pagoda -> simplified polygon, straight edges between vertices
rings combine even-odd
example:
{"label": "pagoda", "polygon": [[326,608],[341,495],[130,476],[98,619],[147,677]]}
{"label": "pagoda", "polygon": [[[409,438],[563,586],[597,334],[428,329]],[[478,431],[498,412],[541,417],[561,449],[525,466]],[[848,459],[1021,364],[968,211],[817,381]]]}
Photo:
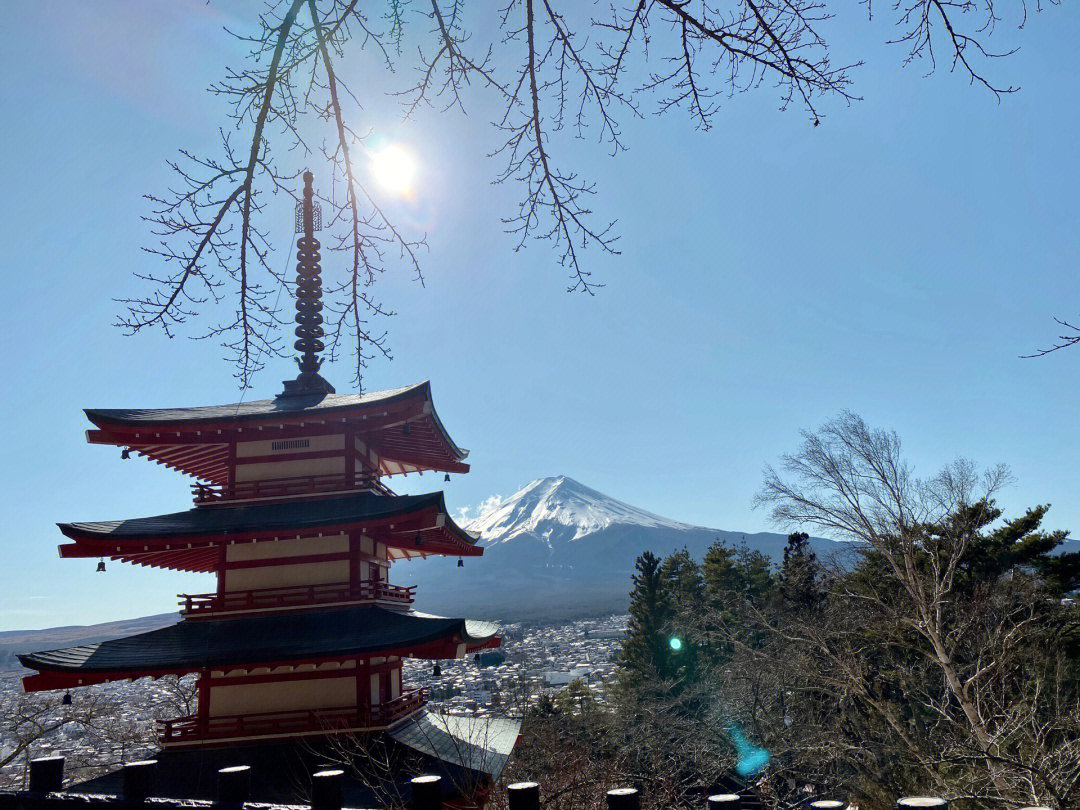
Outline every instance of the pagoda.
{"label": "pagoda", "polygon": [[[395,561],[442,555],[480,556],[476,539],[451,519],[441,492],[398,497],[382,482],[385,477],[416,472],[467,473],[466,452],[453,442],[435,411],[428,382],[388,391],[340,395],[320,374],[323,342],[318,209],[308,171],[302,201],[297,205],[298,271],[296,287],[298,374],[275,399],[219,406],[161,409],[87,409],[89,443],[119,446],[125,459],[134,453],[193,477],[194,508],[169,514],[123,520],[61,523],[60,557],[105,559],[175,570],[214,573],[217,588],[210,593],[180,595],[180,621],[165,628],[110,641],[21,655],[20,662],[35,672],[22,680],[27,691],[57,690],[144,677],[197,675],[197,711],[159,723],[160,761],[170,760],[189,786],[197,781],[195,771],[241,759],[267,761],[267,779],[275,775],[275,752],[304,743],[304,750],[341,735],[383,735],[421,753],[428,763],[497,773],[515,740],[517,728],[486,729],[488,764],[449,761],[455,729],[425,709],[425,692],[403,683],[403,659],[456,659],[501,644],[494,623],[427,615],[413,610],[414,589],[392,584],[388,572]],[[280,791],[262,800],[283,800]]]}

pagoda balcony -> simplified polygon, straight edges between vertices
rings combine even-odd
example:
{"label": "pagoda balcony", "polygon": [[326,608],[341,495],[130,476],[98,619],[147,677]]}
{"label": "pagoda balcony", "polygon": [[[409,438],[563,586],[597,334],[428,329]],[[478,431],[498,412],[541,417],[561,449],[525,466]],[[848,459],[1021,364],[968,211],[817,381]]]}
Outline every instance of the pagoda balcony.
{"label": "pagoda balcony", "polygon": [[359,491],[371,491],[386,495],[394,494],[381,480],[377,473],[364,471],[352,474],[333,474],[267,479],[243,482],[230,482],[222,484],[200,482],[190,485],[196,505],[211,505],[229,502],[293,498],[315,494],[353,493]]}
{"label": "pagoda balcony", "polygon": [[159,743],[164,746],[194,744],[217,741],[343,733],[383,729],[392,725],[420,709],[425,703],[424,689],[406,690],[396,699],[380,704],[356,708],[276,712],[202,718],[196,715],[157,722]]}
{"label": "pagoda balcony", "polygon": [[357,584],[346,582],[334,583],[204,594],[179,594],[181,613],[184,617],[194,618],[224,614],[269,611],[320,605],[380,601],[406,605],[414,601],[415,586],[400,586],[382,582],[365,582]]}

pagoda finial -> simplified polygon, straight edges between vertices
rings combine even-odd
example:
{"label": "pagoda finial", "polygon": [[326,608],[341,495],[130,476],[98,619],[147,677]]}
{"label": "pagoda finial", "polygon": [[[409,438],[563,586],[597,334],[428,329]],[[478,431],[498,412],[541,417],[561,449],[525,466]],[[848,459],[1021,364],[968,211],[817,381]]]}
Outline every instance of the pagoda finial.
{"label": "pagoda finial", "polygon": [[298,339],[293,343],[299,354],[296,360],[301,373],[295,380],[285,381],[282,396],[291,396],[334,393],[334,387],[318,374],[322,361],[317,355],[324,347],[323,340],[322,294],[319,243],[313,232],[321,229],[321,209],[314,199],[312,172],[305,170],[303,199],[296,206],[296,232],[303,235],[297,240],[296,323],[295,333]]}

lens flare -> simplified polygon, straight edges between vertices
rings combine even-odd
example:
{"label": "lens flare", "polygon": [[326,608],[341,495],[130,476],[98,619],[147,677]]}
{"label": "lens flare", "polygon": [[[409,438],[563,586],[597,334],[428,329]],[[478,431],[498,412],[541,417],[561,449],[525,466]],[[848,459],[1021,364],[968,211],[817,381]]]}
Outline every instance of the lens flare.
{"label": "lens flare", "polygon": [[757,774],[767,766],[770,760],[770,754],[766,749],[755,746],[749,742],[738,726],[733,723],[728,728],[728,734],[736,750],[737,756],[736,772],[741,776],[746,777]]}

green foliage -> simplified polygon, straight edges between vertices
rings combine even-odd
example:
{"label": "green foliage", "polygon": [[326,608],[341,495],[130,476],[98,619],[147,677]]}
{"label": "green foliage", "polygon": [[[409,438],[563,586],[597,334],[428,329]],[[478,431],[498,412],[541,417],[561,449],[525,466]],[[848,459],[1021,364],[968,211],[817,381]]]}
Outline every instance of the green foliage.
{"label": "green foliage", "polygon": [[739,576],[736,564],[736,549],[718,540],[707,549],[703,559],[702,570],[706,600],[709,605],[717,608],[722,607],[728,594],[739,590]]}
{"label": "green foliage", "polygon": [[668,601],[677,612],[682,606],[690,606],[699,604],[704,592],[704,586],[701,571],[698,565],[690,556],[687,550],[683,549],[664,559],[660,567],[661,582],[667,596]]}
{"label": "green foliage", "polygon": [[816,557],[809,544],[809,535],[804,532],[796,532],[789,535],[788,541],[784,550],[782,567],[779,576],[779,592],[787,604],[795,608],[810,608],[819,603],[823,597],[823,593],[820,581],[821,569]]}
{"label": "green foliage", "polygon": [[586,720],[599,712],[599,705],[593,692],[582,678],[575,678],[562,690],[556,696],[553,703],[555,711],[565,715],[577,715]]}
{"label": "green foliage", "polygon": [[736,573],[739,587],[749,601],[755,605],[760,606],[765,605],[775,592],[777,583],[773,574],[771,562],[767,556],[756,550],[752,550],[744,545],[738,548],[736,556]]}
{"label": "green foliage", "polygon": [[667,677],[669,652],[666,635],[673,613],[671,596],[662,571],[660,558],[650,552],[646,552],[636,559],[631,596],[627,634],[619,660],[623,678],[628,681]]}
{"label": "green foliage", "polygon": [[[990,500],[954,508],[945,519],[867,544],[846,568],[826,567],[815,556],[806,533],[791,533],[778,569],[761,553],[716,541],[698,564],[684,549],[662,559],[648,552],[637,560],[628,633],[619,661],[619,690],[611,723],[626,730],[626,754],[644,762],[670,751],[677,772],[691,772],[705,761],[732,763],[733,748],[721,730],[734,723],[773,755],[773,766],[792,782],[845,787],[866,807],[888,806],[898,794],[932,788],[954,795],[995,796],[1029,776],[1023,769],[1003,777],[995,760],[1035,761],[1038,744],[1053,750],[1080,749],[1080,610],[1061,598],[1078,586],[1080,555],[1057,553],[1067,533],[1041,529],[1048,508],[1040,505],[1009,521]],[[981,710],[1001,717],[1002,731],[969,731],[963,705],[944,686],[953,676]],[[1053,796],[1049,774],[1030,792],[1032,796]],[[927,626],[940,622],[940,644]],[[669,643],[675,635],[684,643],[676,652]]]}

